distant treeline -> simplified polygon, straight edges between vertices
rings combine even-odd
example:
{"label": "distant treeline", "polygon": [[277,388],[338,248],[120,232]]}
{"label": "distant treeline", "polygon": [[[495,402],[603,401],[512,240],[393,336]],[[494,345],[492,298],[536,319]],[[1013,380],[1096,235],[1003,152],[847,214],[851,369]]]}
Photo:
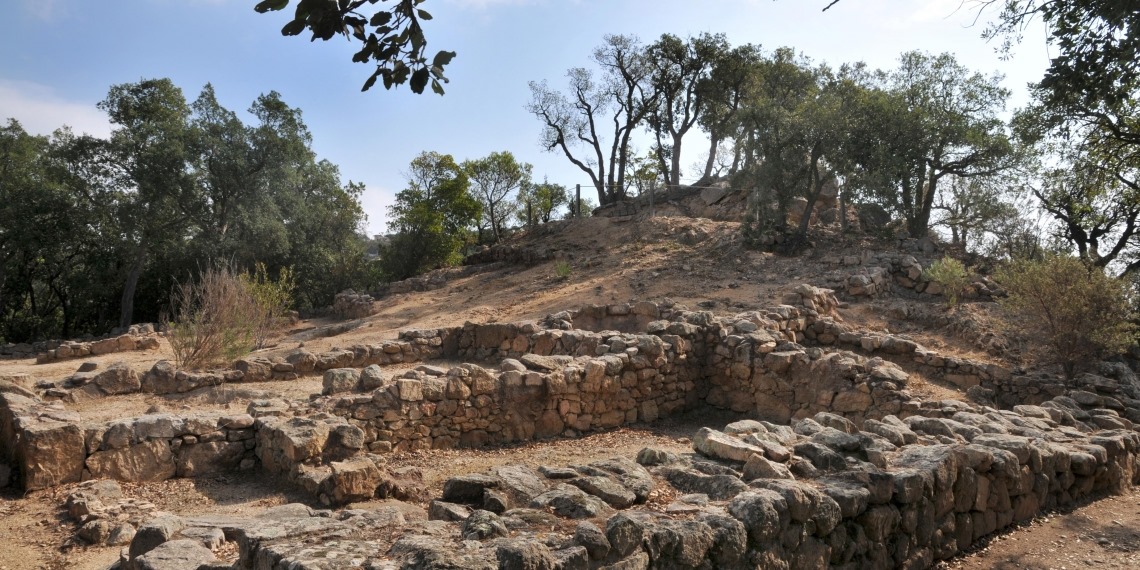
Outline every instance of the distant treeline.
{"label": "distant treeline", "polygon": [[167,309],[173,284],[195,278],[209,264],[227,263],[240,271],[264,262],[270,276],[291,267],[296,280],[295,298],[299,308],[329,304],[337,291],[374,282],[360,230],[365,217],[359,201],[363,185],[342,182],[337,166],[316,156],[300,110],[289,106],[274,91],[259,97],[248,110],[256,122],[247,126],[236,113],[220,105],[208,84],[193,103],[167,78],[113,86],[98,107],[107,113],[114,129],[109,139],[76,135],[64,126],[50,136],[29,135],[15,119],[0,128],[0,337],[8,342],[105,332],[112,327],[159,319]]}

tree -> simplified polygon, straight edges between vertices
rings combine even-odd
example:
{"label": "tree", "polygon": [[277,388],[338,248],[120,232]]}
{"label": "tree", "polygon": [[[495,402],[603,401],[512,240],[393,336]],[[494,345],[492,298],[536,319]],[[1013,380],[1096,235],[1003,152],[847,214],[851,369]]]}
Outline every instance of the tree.
{"label": "tree", "polygon": [[[339,34],[360,43],[359,49],[351,60],[360,63],[376,62],[376,69],[363,84],[362,91],[369,90],[379,78],[386,89],[408,82],[413,93],[421,94],[429,82],[434,92],[442,95],[444,91],[441,82],[445,82],[444,69],[455,56],[455,52],[439,51],[429,63],[426,50],[427,42],[419,21],[432,19],[431,15],[419,7],[424,0],[395,0],[390,9],[377,11],[368,18],[357,11],[366,4],[377,4],[380,0],[340,0],[336,2],[321,0],[298,0],[293,19],[282,28],[282,35],[297,36],[307,29],[312,33],[312,41],[319,39],[326,41]],[[290,0],[261,0],[255,7],[256,12],[280,11],[288,6]]]}
{"label": "tree", "polygon": [[0,130],[0,336],[9,342],[70,336],[77,329],[89,326],[93,314],[104,308],[106,276],[95,269],[106,255],[106,248],[99,236],[100,226],[89,214],[91,210],[79,192],[83,180],[75,175],[77,169],[69,168],[68,155],[77,144],[77,138],[65,129],[56,131],[51,137],[35,136],[26,133],[18,122],[11,120]]}
{"label": "tree", "polygon": [[[698,116],[699,125],[708,133],[710,146],[702,174],[695,186],[702,186],[711,181],[719,149],[729,138],[738,138],[740,117],[747,95],[753,88],[763,56],[758,46],[748,44],[734,48],[721,56],[700,86],[704,103],[702,112]],[[733,158],[729,173],[734,174],[740,166],[742,145],[733,144]]]}
{"label": "tree", "polygon": [[115,187],[111,189],[126,248],[126,268],[123,282],[119,326],[126,327],[133,322],[135,296],[139,280],[152,256],[163,247],[176,245],[183,237],[202,204],[188,166],[191,159],[192,133],[189,123],[190,110],[180,90],[167,78],[113,86],[98,107],[108,113],[112,125],[117,125],[109,142],[109,157],[116,172]]}
{"label": "tree", "polygon": [[510,151],[494,152],[484,158],[464,161],[461,166],[471,184],[473,195],[480,201],[482,208],[482,218],[479,225],[480,241],[483,242],[482,229],[487,226],[491,231],[493,240],[496,244],[501,240],[506,223],[517,210],[517,201],[510,199],[511,194],[530,184],[533,168],[531,164],[518,162]]}
{"label": "tree", "polygon": [[469,182],[463,170],[450,155],[444,155],[434,152],[423,152],[412,161],[407,177],[407,187],[397,194],[395,203],[389,207],[389,229],[393,236],[389,243],[381,249],[381,264],[385,278],[392,281],[405,279],[436,267],[457,262],[462,247],[467,241],[471,228],[481,216],[481,205],[468,191]]}
{"label": "tree", "polygon": [[1007,170],[1014,164],[1015,153],[1006,131],[1004,121],[999,117],[1009,93],[1000,86],[1000,77],[972,73],[949,54],[934,56],[918,52],[902,54],[898,69],[877,77],[879,89],[862,98],[854,139],[852,162],[861,174],[858,178],[864,189],[905,220],[910,235],[918,237],[927,233],[940,180],[948,176],[968,178],[992,176]]}
{"label": "tree", "polygon": [[971,179],[951,176],[948,184],[943,184],[939,188],[933,209],[938,216],[932,221],[932,225],[946,228],[950,231],[952,244],[968,249],[987,234],[992,234],[1008,220],[1019,215],[1017,209],[1005,197],[1008,180],[996,177]]}
{"label": "tree", "polygon": [[723,60],[730,51],[724,34],[712,35],[706,33],[686,41],[667,33],[646,49],[646,60],[651,70],[648,79],[655,97],[648,106],[647,122],[656,142],[654,149],[662,176],[673,189],[680,186],[680,161],[684,136],[697,124],[703,110],[708,89],[704,88],[715,66]]}
{"label": "tree", "polygon": [[543,182],[538,184],[530,183],[523,186],[519,192],[517,213],[518,219],[521,223],[529,225],[536,223],[549,223],[553,218],[553,213],[563,206],[570,204],[570,196],[567,187],[544,180]]}
{"label": "tree", "polygon": [[[602,205],[625,199],[625,178],[632,132],[641,125],[656,95],[647,89],[646,82],[649,70],[642,47],[634,36],[606,36],[603,45],[595,49],[593,59],[603,70],[600,78],[587,68],[574,68],[568,71],[569,95],[552,90],[545,81],[528,83],[532,97],[526,108],[543,124],[541,144],[547,152],[560,151],[573,164],[590,177]],[[607,150],[603,132],[607,119],[614,126]]]}
{"label": "tree", "polygon": [[587,196],[579,199],[577,204],[574,204],[574,197],[569,198],[570,204],[569,208],[563,219],[584,218],[591,217],[597,205]]}
{"label": "tree", "polygon": [[[1121,276],[1136,273],[1140,266],[1140,158],[1131,154],[1139,150],[1094,126],[1072,130],[1042,139],[1035,132],[1022,135],[1037,140],[1039,151],[1054,163],[1038,166],[1035,178],[1038,182],[1031,190],[1042,206],[1056,220],[1059,237],[1076,249],[1077,256],[1092,266],[1103,269],[1113,267]],[[1024,133],[1026,124],[1018,124],[1018,130]],[[1018,119],[1027,119],[1023,113]]]}
{"label": "tree", "polygon": [[743,155],[740,176],[745,177],[753,188],[753,206],[765,230],[783,227],[792,199],[805,193],[809,183],[810,171],[809,157],[811,145],[803,130],[807,107],[804,102],[816,98],[819,88],[818,77],[808,61],[797,57],[790,48],[780,48],[757,67],[757,74],[740,115]]}
{"label": "tree", "polygon": [[[1140,86],[1138,54],[1140,50],[1140,13],[1132,2],[1113,0],[1080,0],[1061,2],[1038,0],[1001,0],[1002,10],[984,34],[988,38],[1005,37],[1003,49],[1008,50],[1014,40],[1020,40],[1020,31],[1035,18],[1041,18],[1048,27],[1049,43],[1057,50],[1038,88],[1038,99],[1043,106],[1054,111],[1053,121],[1064,121],[1066,116],[1073,115],[1096,122],[1111,131],[1113,136],[1133,144],[1140,144],[1140,128],[1127,118],[1136,114],[1125,111],[1134,105],[1136,89]],[[982,8],[997,4],[999,0],[981,1]]]}

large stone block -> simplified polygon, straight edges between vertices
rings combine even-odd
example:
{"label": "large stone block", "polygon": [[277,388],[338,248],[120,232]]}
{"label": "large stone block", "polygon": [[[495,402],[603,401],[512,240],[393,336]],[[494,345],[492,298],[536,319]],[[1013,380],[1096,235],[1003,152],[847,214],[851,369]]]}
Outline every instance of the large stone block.
{"label": "large stone block", "polygon": [[264,468],[271,472],[287,472],[297,464],[313,458],[319,458],[327,443],[331,432],[329,425],[324,422],[302,418],[282,419],[273,417],[262,419],[263,423],[258,430],[257,439],[257,452]]}
{"label": "large stone block", "polygon": [[109,395],[114,395],[138,392],[142,387],[137,373],[124,363],[116,363],[94,376],[93,381],[103,392]]}
{"label": "large stone block", "polygon": [[136,482],[152,482],[161,481],[174,477],[177,471],[169,443],[163,440],[151,440],[142,444],[114,450],[96,452],[87,458],[86,465],[93,477]]}
{"label": "large stone block", "polygon": [[35,490],[81,480],[86,452],[84,433],[77,424],[54,422],[36,422],[26,428],[19,434],[16,450],[16,458],[21,470],[21,479],[26,490]]}
{"label": "large stone block", "polygon": [[693,437],[693,449],[699,453],[709,457],[742,463],[747,462],[755,454],[764,455],[765,450],[756,446],[748,444],[737,438],[706,427],[699,430]]}

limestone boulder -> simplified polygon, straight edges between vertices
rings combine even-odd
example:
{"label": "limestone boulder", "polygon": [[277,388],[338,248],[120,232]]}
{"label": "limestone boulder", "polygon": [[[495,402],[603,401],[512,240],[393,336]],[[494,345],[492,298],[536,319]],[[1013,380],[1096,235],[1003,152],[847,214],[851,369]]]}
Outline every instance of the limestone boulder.
{"label": "limestone boulder", "polygon": [[291,418],[267,417],[261,419],[261,425],[257,432],[257,453],[263,467],[272,473],[290,471],[296,464],[320,457],[329,439],[331,430],[329,425],[322,421],[305,418]]}
{"label": "limestone boulder", "polygon": [[557,515],[565,518],[578,519],[590,519],[605,515],[612,511],[603,500],[588,494],[576,487],[564,484],[560,484],[548,491],[534,498],[528,507],[536,509],[549,509]]}
{"label": "limestone boulder", "polygon": [[141,388],[140,375],[124,363],[115,363],[93,377],[92,382],[99,387],[101,391],[108,395],[117,395],[138,392]]}
{"label": "limestone boulder", "polygon": [[361,371],[351,368],[337,368],[326,371],[323,378],[322,387],[322,395],[329,395],[357,391],[362,388],[361,381]]}
{"label": "limestone boulder", "polygon": [[699,430],[693,437],[692,449],[707,457],[742,463],[746,462],[754,454],[765,454],[764,449],[747,443],[740,439],[712,429],[705,427]]}
{"label": "limestone boulder", "polygon": [[212,564],[220,564],[210,549],[205,547],[197,541],[189,539],[179,539],[163,543],[146,554],[132,561],[135,570],[170,570],[195,569]]}

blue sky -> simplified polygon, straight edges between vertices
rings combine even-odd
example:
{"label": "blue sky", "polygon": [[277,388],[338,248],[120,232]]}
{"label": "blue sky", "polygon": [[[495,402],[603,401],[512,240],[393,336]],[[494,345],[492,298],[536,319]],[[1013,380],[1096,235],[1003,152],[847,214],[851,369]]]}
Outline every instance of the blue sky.
{"label": "blue sky", "polygon": [[[874,67],[890,68],[903,51],[953,52],[962,63],[978,71],[1004,73],[1006,86],[1014,92],[1011,108],[1027,102],[1025,85],[1040,78],[1049,60],[1042,28],[1030,27],[1012,59],[1004,60],[979,36],[992,13],[983,13],[978,25],[973,0],[935,0],[843,0],[828,12],[819,12],[828,0],[429,0],[423,6],[436,17],[425,26],[431,52],[445,48],[459,53],[448,69],[447,95],[413,95],[408,89],[359,91],[372,67],[350,62],[352,45],[339,39],[311,44],[305,37],[282,38],[278,30],[289,18],[284,14],[255,14],[253,0],[5,0],[6,31],[0,39],[0,118],[17,117],[29,131],[45,134],[66,123],[78,131],[105,136],[111,129],[96,106],[112,84],[169,76],[192,101],[206,82],[212,83],[223,106],[243,112],[260,93],[277,90],[288,104],[302,109],[319,155],[339,165],[344,178],[365,183],[367,190],[363,200],[372,234],[383,230],[385,208],[402,185],[409,160],[425,149],[448,153],[461,160],[507,149],[534,166],[535,176],[571,186],[589,181],[560,155],[545,152],[538,146],[539,123],[523,109],[529,98],[527,81],[547,79],[554,86],[563,85],[566,69],[588,64],[590,53],[606,33],[636,34],[647,43],[667,32],[684,37],[705,32],[726,33],[732,44],[756,43],[768,50],[790,45],[813,59],[835,65],[862,60]],[[682,164],[697,161],[695,140]]]}

